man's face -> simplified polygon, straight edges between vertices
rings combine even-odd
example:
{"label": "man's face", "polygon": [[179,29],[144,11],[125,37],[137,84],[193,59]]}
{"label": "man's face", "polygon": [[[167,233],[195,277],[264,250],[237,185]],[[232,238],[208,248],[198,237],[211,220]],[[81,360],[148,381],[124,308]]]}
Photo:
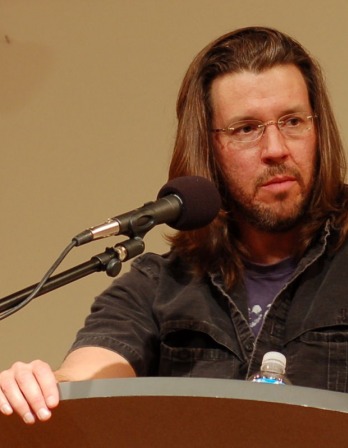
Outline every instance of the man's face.
{"label": "man's face", "polygon": [[[216,157],[224,175],[229,191],[238,211],[236,217],[240,224],[245,221],[264,231],[277,232],[290,229],[296,224],[303,213],[311,194],[313,184],[316,158],[316,136],[314,124],[311,130],[296,138],[285,137],[275,125],[268,125],[260,140],[250,146],[244,147],[231,141],[225,133],[214,134]],[[226,128],[232,123],[247,119],[256,119],[263,122],[276,121],[282,116],[295,112],[304,112],[308,115],[312,115],[306,84],[300,71],[293,65],[280,65],[260,73],[246,72],[227,74],[214,80],[211,89],[213,113],[213,128]]]}

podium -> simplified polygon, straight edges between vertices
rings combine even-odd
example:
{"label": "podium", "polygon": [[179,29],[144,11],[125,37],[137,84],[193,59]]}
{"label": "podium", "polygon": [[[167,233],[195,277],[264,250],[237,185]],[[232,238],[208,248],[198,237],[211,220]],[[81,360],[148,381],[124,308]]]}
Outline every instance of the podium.
{"label": "podium", "polygon": [[327,448],[348,446],[348,394],[294,386],[279,386],[234,380],[187,378],[130,378],[124,379],[97,380],[60,384],[61,400],[50,421],[29,426],[25,425],[18,416],[0,416],[0,446],[6,448],[110,448],[226,448]]}

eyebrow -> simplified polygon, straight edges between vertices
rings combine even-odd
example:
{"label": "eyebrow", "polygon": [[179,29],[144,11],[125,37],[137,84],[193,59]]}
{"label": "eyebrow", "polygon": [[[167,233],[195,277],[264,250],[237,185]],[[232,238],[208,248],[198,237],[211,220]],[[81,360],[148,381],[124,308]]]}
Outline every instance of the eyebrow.
{"label": "eyebrow", "polygon": [[[238,115],[240,116],[235,116],[235,117],[228,120],[227,121],[227,125],[226,127],[234,123],[242,121],[250,120],[254,120],[263,122],[264,121],[259,118],[255,118],[255,116],[249,115]],[[307,113],[311,115],[312,111],[307,111],[302,107],[298,106],[300,107],[294,107],[286,109],[279,114],[277,118],[274,118],[277,120],[282,117],[291,114],[298,112]]]}

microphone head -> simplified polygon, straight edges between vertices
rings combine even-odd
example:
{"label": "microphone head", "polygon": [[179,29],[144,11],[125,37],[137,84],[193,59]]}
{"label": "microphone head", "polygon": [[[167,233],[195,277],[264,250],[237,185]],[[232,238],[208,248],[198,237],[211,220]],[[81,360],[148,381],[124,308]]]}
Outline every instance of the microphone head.
{"label": "microphone head", "polygon": [[175,221],[168,224],[171,227],[177,230],[191,230],[203,227],[211,222],[217,215],[221,206],[221,199],[218,191],[212,182],[205,178],[198,176],[184,176],[172,179],[162,187],[157,196],[158,199],[171,194],[179,197],[182,202],[182,209],[179,218]]}

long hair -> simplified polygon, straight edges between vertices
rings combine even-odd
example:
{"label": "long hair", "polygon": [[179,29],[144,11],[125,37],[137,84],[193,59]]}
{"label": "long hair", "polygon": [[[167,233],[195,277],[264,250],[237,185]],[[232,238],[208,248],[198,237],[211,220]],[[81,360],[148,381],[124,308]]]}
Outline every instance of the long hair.
{"label": "long hair", "polygon": [[238,30],[225,35],[211,43],[198,54],[191,64],[182,82],[177,102],[177,113],[178,125],[175,145],[169,172],[170,179],[180,176],[197,175],[205,177],[213,182],[220,192],[223,204],[218,216],[210,225],[198,230],[186,232],[179,232],[169,238],[173,250],[190,263],[193,272],[201,276],[210,271],[219,271],[227,287],[231,287],[237,280],[242,270],[241,255],[243,249],[238,239],[238,231],[228,213],[231,200],[222,174],[215,161],[213,145],[210,129],[212,121],[211,86],[214,79],[225,74],[246,71],[258,73],[278,65],[293,64],[300,70],[306,83],[312,109],[317,116],[315,121],[318,148],[317,175],[298,248],[298,255],[302,255],[327,218],[331,216],[340,233],[339,242],[343,241],[347,233],[346,202],[344,191],[344,181],[346,169],[343,147],[328,96],[320,66],[296,40],[274,29],[259,27],[251,27]]}

